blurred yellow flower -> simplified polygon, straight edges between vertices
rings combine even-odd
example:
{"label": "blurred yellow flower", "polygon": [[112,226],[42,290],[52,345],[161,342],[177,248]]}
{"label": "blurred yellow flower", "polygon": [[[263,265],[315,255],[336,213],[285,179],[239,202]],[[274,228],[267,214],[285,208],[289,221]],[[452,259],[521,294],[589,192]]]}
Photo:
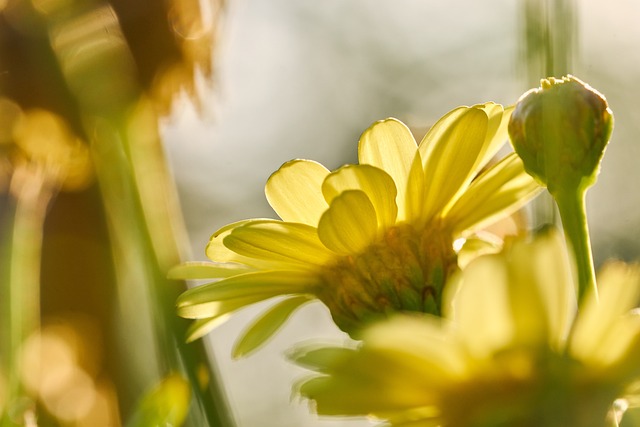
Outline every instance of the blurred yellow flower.
{"label": "blurred yellow flower", "polygon": [[370,415],[387,420],[393,426],[454,426],[458,427],[511,426],[616,426],[614,406],[640,378],[640,318],[634,309],[640,296],[640,266],[614,263],[605,267],[599,278],[600,299],[591,291],[577,312],[575,285],[571,277],[566,251],[556,233],[546,233],[531,243],[519,241],[501,253],[476,258],[458,275],[445,294],[447,311],[444,319],[427,316],[401,316],[373,326],[364,333],[362,345],[358,348],[300,347],[291,356],[300,364],[318,371],[323,375],[301,382],[298,392],[314,401],[320,414],[339,415]]}
{"label": "blurred yellow flower", "polygon": [[353,335],[368,322],[397,311],[413,311],[439,314],[443,286],[448,276],[458,268],[453,241],[512,213],[532,198],[541,189],[524,170],[520,159],[512,153],[484,172],[479,173],[506,142],[506,129],[511,110],[493,103],[453,109],[437,122],[418,145],[407,127],[393,118],[374,123],[361,137],[358,148],[359,164],[345,166],[332,172],[314,161],[296,160],[286,163],[270,177],[266,185],[266,198],[282,220],[254,219],[231,224],[215,232],[206,250],[207,256],[216,263],[192,263],[174,268],[170,277],[192,279],[213,278],[221,280],[186,291],[178,300],[178,312],[182,317],[198,319],[192,326],[190,340],[200,337],[221,321],[226,314],[259,301],[286,296],[249,328],[234,350],[236,356],[247,354],[268,339],[298,307],[317,298],[328,307],[336,324],[343,330]]}

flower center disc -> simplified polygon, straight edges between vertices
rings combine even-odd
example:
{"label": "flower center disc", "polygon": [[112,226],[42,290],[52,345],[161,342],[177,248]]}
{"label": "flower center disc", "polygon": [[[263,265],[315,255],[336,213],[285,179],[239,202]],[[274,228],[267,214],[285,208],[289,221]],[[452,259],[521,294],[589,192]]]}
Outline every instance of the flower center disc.
{"label": "flower center disc", "polygon": [[321,277],[324,285],[318,296],[329,308],[336,324],[347,333],[353,333],[370,322],[396,312],[422,312],[440,315],[442,291],[447,278],[457,267],[457,257],[453,249],[451,234],[436,226],[418,229],[408,224],[400,224],[385,231],[384,235],[377,241],[358,254],[345,256],[322,268]]}

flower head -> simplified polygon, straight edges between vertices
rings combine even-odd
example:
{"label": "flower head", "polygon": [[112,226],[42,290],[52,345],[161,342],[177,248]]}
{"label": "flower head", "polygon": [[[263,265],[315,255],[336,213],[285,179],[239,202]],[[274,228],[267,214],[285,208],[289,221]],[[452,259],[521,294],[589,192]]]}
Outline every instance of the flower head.
{"label": "flower head", "polygon": [[192,329],[191,339],[199,337],[219,322],[223,315],[256,302],[280,296],[286,297],[252,325],[236,347],[235,354],[242,355],[254,349],[275,332],[294,310],[306,302],[317,298],[328,307],[336,324],[352,335],[370,321],[397,311],[440,313],[442,291],[447,278],[457,267],[453,241],[489,224],[519,208],[539,191],[538,185],[526,174],[518,157],[513,153],[485,171],[481,171],[504,143],[510,111],[497,104],[488,104],[456,108],[438,121],[418,145],[407,127],[393,118],[377,122],[363,133],[359,143],[359,164],[345,166],[332,172],[316,162],[297,160],[286,163],[270,177],[266,185],[266,198],[282,220],[254,219],[231,224],[215,232],[206,250],[207,256],[217,264],[187,264],[173,270],[172,277],[190,278],[215,278],[220,280],[187,291],[178,300],[178,313],[184,317],[198,319]]}
{"label": "flower head", "polygon": [[302,347],[292,355],[298,363],[319,371],[322,375],[302,382],[298,388],[301,394],[315,401],[319,414],[371,415],[388,420],[393,426],[449,426],[464,427],[497,426],[605,426],[615,400],[621,398],[640,377],[637,361],[640,350],[640,317],[633,310],[640,297],[640,266],[612,264],[605,268],[599,278],[600,300],[591,292],[577,311],[575,286],[571,276],[567,254],[557,234],[545,234],[531,243],[519,241],[501,253],[476,258],[459,274],[455,286],[449,287],[445,297],[448,309],[445,318],[400,316],[372,327],[363,334],[363,344],[356,348]]}
{"label": "flower head", "polygon": [[567,189],[585,189],[594,183],[599,170],[599,166],[613,129],[613,115],[604,96],[590,86],[573,76],[568,76],[561,79],[550,78],[542,80],[540,88],[530,90],[523,95],[517,103],[509,125],[509,132],[515,151],[522,157],[526,170],[547,186],[552,194]]}

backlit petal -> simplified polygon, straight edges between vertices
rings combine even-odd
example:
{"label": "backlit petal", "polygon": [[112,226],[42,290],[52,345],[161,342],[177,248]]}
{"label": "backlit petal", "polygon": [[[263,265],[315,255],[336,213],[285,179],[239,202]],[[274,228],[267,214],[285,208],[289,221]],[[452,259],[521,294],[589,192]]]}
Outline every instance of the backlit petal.
{"label": "backlit petal", "polygon": [[379,226],[386,227],[393,225],[395,223],[397,212],[396,198],[397,192],[393,179],[383,170],[370,165],[346,165],[327,176],[322,186],[323,193],[328,203],[331,203],[335,197],[347,190],[361,190],[367,195],[373,206],[376,212]]}
{"label": "backlit petal", "polygon": [[229,317],[229,315],[221,315],[221,316],[210,318],[206,318],[194,320],[189,326],[187,330],[186,337],[186,342],[189,343],[194,341],[202,337],[226,321]]}
{"label": "backlit petal", "polygon": [[426,186],[425,177],[420,154],[416,153],[410,172],[409,179],[407,185],[405,203],[404,209],[400,210],[398,221],[406,221],[418,224],[425,220],[425,206]]}
{"label": "backlit petal", "polygon": [[233,276],[239,274],[245,273],[252,270],[252,268],[243,264],[223,263],[197,262],[187,262],[171,268],[167,274],[167,279],[177,279],[188,280],[205,279],[224,278]]}
{"label": "backlit petal", "polygon": [[286,299],[277,303],[258,318],[245,330],[234,346],[233,353],[233,358],[238,358],[246,356],[250,354],[259,348],[279,330],[294,312],[304,304],[312,300],[310,296],[297,296],[295,297]]}
{"label": "backlit petal", "polygon": [[625,334],[625,330],[637,334],[637,326],[630,328],[629,321],[625,319],[629,311],[638,304],[640,296],[640,267],[636,265],[625,265],[621,263],[610,263],[605,266],[598,276],[599,297],[592,292],[587,294],[571,338],[571,353],[583,360],[598,364],[609,363],[628,351],[627,347],[631,342],[631,336]]}
{"label": "backlit petal", "polygon": [[358,151],[359,163],[373,165],[387,172],[394,180],[397,190],[397,204],[402,216],[405,203],[405,195],[408,178],[412,163],[417,151],[417,144],[410,131],[404,123],[392,118],[373,123],[362,135],[359,142]]}
{"label": "backlit petal", "polygon": [[513,309],[513,324],[516,329],[516,337],[518,342],[525,344],[531,343],[549,345],[556,351],[562,351],[576,311],[576,292],[571,274],[569,261],[563,241],[557,233],[541,232],[532,243],[517,242],[508,254],[511,302]]}
{"label": "backlit petal", "polygon": [[377,232],[377,220],[375,210],[371,202],[364,192],[357,190],[348,190],[334,198],[328,210],[322,215],[318,228],[318,235],[325,246],[337,253],[345,255],[357,253],[374,240]]}
{"label": "backlit petal", "polygon": [[453,228],[454,235],[459,235],[466,231],[471,231],[485,227],[499,219],[507,216],[523,206],[544,189],[525,171],[522,162],[516,154],[512,153],[474,180],[468,188],[445,215],[447,221]]}
{"label": "backlit petal", "polygon": [[461,342],[465,345],[473,356],[480,358],[489,356],[492,352],[509,344],[513,336],[513,322],[508,290],[509,286],[507,270],[499,255],[487,255],[472,261],[463,272],[460,280],[452,282],[446,289],[451,301],[451,312],[447,315],[453,319],[457,333]]}
{"label": "backlit petal", "polygon": [[282,295],[313,294],[315,289],[319,284],[317,277],[311,274],[300,271],[258,271],[232,277],[215,282],[199,286],[188,290],[179,296],[177,300],[178,313],[183,317],[196,318],[212,317],[226,310],[226,306],[221,309],[219,302],[231,300],[250,301],[255,302]]}
{"label": "backlit petal", "polygon": [[328,207],[321,191],[321,186],[329,171],[319,163],[308,160],[293,160],[282,165],[279,170],[272,174],[266,183],[265,192],[267,199],[274,210],[284,221],[299,222],[316,226],[321,215]]}
{"label": "backlit petal", "polygon": [[233,229],[231,233],[225,237],[223,242],[225,246],[234,252],[242,256],[253,259],[263,260],[279,267],[302,268],[314,268],[327,262],[334,256],[321,242],[315,228],[306,224],[277,221],[255,221]]}
{"label": "backlit petal", "polygon": [[271,221],[275,221],[277,220],[261,219],[251,219],[249,220],[244,220],[232,223],[225,226],[216,231],[210,238],[210,240],[205,250],[206,256],[211,260],[215,262],[226,263],[230,262],[241,263],[245,263],[245,261],[251,261],[249,258],[242,256],[232,251],[223,244],[224,238],[230,234],[234,229],[253,222]]}
{"label": "backlit petal", "polygon": [[508,123],[514,106],[507,107],[491,102],[484,104],[473,106],[484,110],[488,117],[488,123],[487,134],[485,140],[484,148],[478,159],[475,169],[476,172],[490,161],[505,144],[508,140]]}
{"label": "backlit petal", "polygon": [[446,208],[464,189],[474,176],[476,172],[474,168],[478,161],[478,156],[484,151],[488,122],[487,114],[482,109],[465,107],[460,107],[446,115],[431,128],[424,138],[420,145],[420,153],[424,164],[426,185],[425,208],[426,218],[430,218]]}

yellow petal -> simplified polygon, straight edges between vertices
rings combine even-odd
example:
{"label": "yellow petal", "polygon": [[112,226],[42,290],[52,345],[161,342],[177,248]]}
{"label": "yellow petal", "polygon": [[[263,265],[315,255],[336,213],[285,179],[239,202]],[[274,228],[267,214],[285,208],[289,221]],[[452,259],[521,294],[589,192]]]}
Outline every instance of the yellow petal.
{"label": "yellow petal", "polygon": [[305,296],[296,296],[298,297],[289,298],[279,302],[257,319],[242,333],[241,337],[234,346],[233,353],[233,358],[238,358],[246,356],[257,350],[280,329],[293,313],[304,304],[312,300],[312,298]]}
{"label": "yellow petal", "polygon": [[477,171],[487,164],[505,144],[508,140],[508,124],[512,111],[513,113],[514,106],[507,107],[491,102],[474,106],[475,108],[479,108],[484,110],[488,117],[488,123],[487,134],[485,140],[484,148],[478,159],[475,169]]}
{"label": "yellow petal", "polygon": [[464,374],[466,370],[466,360],[459,346],[450,339],[451,325],[445,320],[431,316],[410,316],[400,315],[375,325],[364,333],[363,340],[366,346],[377,351],[394,353],[398,358],[417,359],[425,359],[418,363],[424,370],[423,374],[430,378],[432,386],[449,381]]}
{"label": "yellow petal", "polygon": [[189,343],[194,341],[202,337],[226,321],[230,317],[228,314],[215,317],[209,318],[198,319],[192,322],[189,326],[186,333],[186,342]]}
{"label": "yellow petal", "polygon": [[387,173],[380,169],[369,165],[346,165],[327,176],[322,186],[323,193],[328,203],[331,203],[335,197],[347,190],[360,190],[364,192],[371,202],[376,212],[379,227],[388,227],[395,223],[397,212],[396,198],[397,192],[394,181]]}
{"label": "yellow petal", "polygon": [[270,221],[274,221],[276,220],[260,219],[251,219],[249,220],[244,220],[232,223],[225,226],[216,231],[211,237],[209,242],[205,250],[206,255],[211,261],[222,263],[245,263],[245,261],[250,261],[250,259],[242,256],[232,251],[225,246],[223,242],[225,237],[229,235],[235,228],[254,222]]}
{"label": "yellow petal", "polygon": [[319,163],[308,160],[293,160],[282,165],[279,170],[272,174],[266,183],[265,192],[267,199],[274,210],[284,221],[297,222],[316,226],[321,215],[328,207],[321,191],[321,186],[329,171]]}
{"label": "yellow petal", "polygon": [[186,262],[170,269],[167,275],[167,279],[186,280],[225,278],[251,271],[251,267],[242,264],[199,262]]}
{"label": "yellow petal", "polygon": [[364,192],[357,190],[348,190],[334,198],[329,208],[321,217],[318,228],[319,237],[326,247],[341,255],[353,254],[357,253],[369,244],[375,239],[377,231],[377,220],[375,210],[371,202]]}
{"label": "yellow petal", "polygon": [[480,358],[487,357],[494,351],[503,347],[511,342],[514,333],[513,326],[512,311],[509,299],[509,285],[506,267],[500,256],[496,255],[488,255],[476,259],[467,266],[459,280],[453,281],[445,287],[446,298],[452,302],[447,308],[451,307],[451,312],[446,315],[453,319],[459,339],[468,349],[471,354]]}
{"label": "yellow petal", "polygon": [[[598,276],[598,297],[593,293],[588,293],[582,305],[571,339],[571,352],[581,359],[601,364],[607,364],[613,362],[629,349],[625,348],[632,342],[628,332],[637,334],[637,328],[630,328],[628,320],[624,320],[627,312],[637,305],[640,295],[640,267],[636,265],[626,265],[622,263],[610,263],[605,266]],[[622,329],[623,324],[628,327]]]}
{"label": "yellow petal", "polygon": [[398,221],[405,221],[418,224],[425,219],[425,206],[426,186],[425,177],[420,154],[416,153],[410,172],[408,182],[404,208],[399,215]]}
{"label": "yellow petal", "polygon": [[460,107],[446,115],[435,124],[425,136],[420,145],[420,152],[424,166],[426,183],[425,210],[426,218],[430,218],[441,211],[461,193],[474,176],[476,172],[475,167],[479,156],[485,148],[485,140],[487,132],[488,120],[487,114],[482,109],[465,107]]}
{"label": "yellow petal", "polygon": [[509,263],[510,293],[514,316],[512,323],[516,329],[518,341],[524,344],[550,344],[555,351],[562,351],[574,317],[576,308],[576,290],[571,274],[570,265],[565,245],[557,232],[546,231],[537,235],[533,242],[516,242],[508,256]]}
{"label": "yellow petal", "polygon": [[[199,286],[188,290],[179,296],[177,300],[177,308],[180,316],[192,318],[201,318],[212,317],[228,311],[228,305],[220,305],[221,301],[235,300],[244,305],[282,295],[313,294],[315,289],[319,284],[317,277],[302,271],[258,271],[231,277],[220,281]],[[236,302],[229,302],[230,306]]]}
{"label": "yellow petal", "polygon": [[251,222],[236,228],[228,235],[223,240],[224,245],[234,252],[242,256],[253,259],[263,260],[272,266],[280,268],[304,268],[313,269],[329,261],[334,255],[322,243],[318,237],[317,230],[313,227],[305,224],[266,220]]}
{"label": "yellow petal", "polygon": [[[253,295],[240,294],[238,297],[218,300],[212,300],[202,301],[192,304],[188,301],[179,299],[177,312],[179,316],[189,319],[207,319],[212,320],[226,315],[239,309],[272,297],[260,292]],[[200,286],[220,284],[222,282],[216,282]]]}
{"label": "yellow petal", "polygon": [[511,153],[476,179],[472,183],[445,215],[447,222],[451,225],[454,235],[459,235],[467,231],[472,231],[486,227],[496,221],[509,215],[523,206],[544,189],[525,171],[522,162],[515,153]]}
{"label": "yellow petal", "polygon": [[404,217],[405,198],[407,182],[412,163],[417,151],[417,145],[409,129],[401,122],[393,118],[389,118],[375,123],[364,132],[360,138],[358,150],[359,163],[371,165],[383,170],[393,178],[397,191],[397,206],[400,211],[399,216]]}

